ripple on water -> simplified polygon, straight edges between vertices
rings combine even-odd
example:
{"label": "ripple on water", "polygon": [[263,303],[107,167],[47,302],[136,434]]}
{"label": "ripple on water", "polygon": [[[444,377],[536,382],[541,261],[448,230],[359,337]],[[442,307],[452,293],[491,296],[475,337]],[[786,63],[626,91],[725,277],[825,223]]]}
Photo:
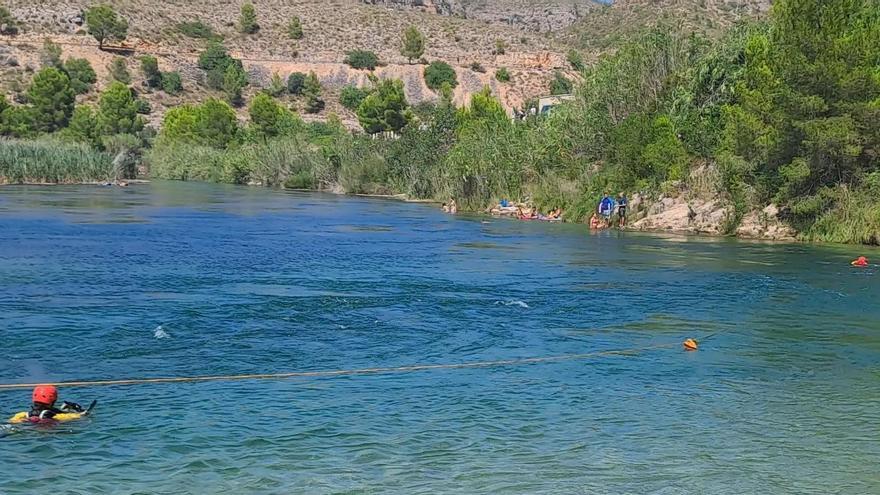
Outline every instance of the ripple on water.
{"label": "ripple on water", "polygon": [[[84,188],[0,189],[0,316],[6,353],[0,351],[0,382],[14,382],[327,370],[510,359],[671,345],[662,349],[523,366],[287,380],[194,383],[62,390],[62,400],[101,401],[92,419],[48,429],[27,427],[2,438],[0,493],[16,495],[62,489],[74,493],[407,493],[550,493],[880,493],[876,380],[880,358],[880,287],[872,271],[851,272],[846,249],[629,234],[592,236],[578,227],[448,217],[429,206],[245,188],[159,182],[127,190]],[[28,391],[2,391],[7,414],[28,407]],[[684,353],[681,340],[708,336],[697,353]]]}

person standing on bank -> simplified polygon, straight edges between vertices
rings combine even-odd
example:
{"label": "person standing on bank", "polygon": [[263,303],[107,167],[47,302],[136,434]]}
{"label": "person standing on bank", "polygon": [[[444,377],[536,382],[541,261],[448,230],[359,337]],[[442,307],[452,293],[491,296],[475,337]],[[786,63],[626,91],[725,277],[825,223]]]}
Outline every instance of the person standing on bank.
{"label": "person standing on bank", "polygon": [[628,200],[625,193],[621,192],[618,197],[617,201],[618,205],[618,228],[624,228],[626,225],[626,219],[628,203]]}

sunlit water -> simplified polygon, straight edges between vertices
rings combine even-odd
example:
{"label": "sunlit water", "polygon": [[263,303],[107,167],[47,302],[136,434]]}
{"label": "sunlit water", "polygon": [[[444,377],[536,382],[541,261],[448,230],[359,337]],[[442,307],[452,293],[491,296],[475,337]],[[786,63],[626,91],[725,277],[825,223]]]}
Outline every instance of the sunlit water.
{"label": "sunlit water", "polygon": [[[0,438],[0,493],[193,493],[606,494],[880,493],[880,273],[847,265],[859,253],[880,259],[880,252],[851,247],[821,247],[609,232],[591,236],[583,227],[447,216],[428,206],[380,200],[191,184],[159,183],[128,188],[0,188],[0,383],[349,369],[518,358],[673,345],[636,354],[529,365],[343,377],[62,389],[62,400],[101,401],[92,419],[49,429],[22,428]],[[0,391],[2,416],[27,409],[30,392]],[[680,350],[681,340],[712,335],[695,354]]]}

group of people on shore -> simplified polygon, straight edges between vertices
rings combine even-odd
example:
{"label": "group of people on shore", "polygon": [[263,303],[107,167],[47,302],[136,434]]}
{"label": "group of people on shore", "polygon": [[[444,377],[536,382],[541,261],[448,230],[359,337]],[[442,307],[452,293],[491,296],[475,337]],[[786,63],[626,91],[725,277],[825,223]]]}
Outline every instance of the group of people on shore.
{"label": "group of people on shore", "polygon": [[613,224],[612,219],[615,214],[617,215],[617,228],[624,228],[626,224],[628,204],[628,200],[625,194],[621,192],[615,201],[606,191],[598,204],[596,210],[590,218],[589,223],[591,230],[600,230],[612,227]]}
{"label": "group of people on shore", "polygon": [[488,211],[494,216],[507,216],[523,220],[533,220],[557,222],[562,220],[563,211],[560,207],[555,207],[546,214],[542,213],[537,207],[527,204],[515,204],[503,198],[499,203]]}

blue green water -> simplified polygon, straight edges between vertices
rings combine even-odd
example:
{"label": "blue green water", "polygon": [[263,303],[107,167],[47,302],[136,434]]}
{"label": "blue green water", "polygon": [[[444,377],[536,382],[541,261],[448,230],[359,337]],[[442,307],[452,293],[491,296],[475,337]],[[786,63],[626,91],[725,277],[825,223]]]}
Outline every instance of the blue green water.
{"label": "blue green water", "polygon": [[[581,226],[444,216],[433,207],[380,200],[177,183],[157,183],[127,188],[0,188],[0,383],[326,370],[534,357],[673,344],[637,354],[519,366],[325,378],[61,389],[62,400],[101,401],[92,419],[47,429],[28,428],[0,439],[0,493],[332,494],[609,494],[880,493],[880,273],[850,268],[847,262],[859,253],[880,260],[880,252],[850,247],[825,247],[609,232],[593,236]],[[29,391],[0,391],[0,415],[27,409]],[[677,343],[715,333],[696,353],[684,353]]]}

